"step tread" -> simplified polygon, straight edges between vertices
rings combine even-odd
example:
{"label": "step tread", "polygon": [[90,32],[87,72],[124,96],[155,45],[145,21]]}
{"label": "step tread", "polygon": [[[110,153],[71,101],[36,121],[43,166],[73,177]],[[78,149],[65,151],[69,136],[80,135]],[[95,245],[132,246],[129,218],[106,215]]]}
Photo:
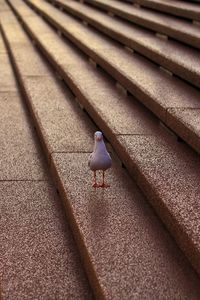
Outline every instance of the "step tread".
{"label": "step tread", "polygon": [[[176,128],[174,127],[179,126],[178,130],[181,131],[182,129],[182,136],[185,136],[186,139],[189,140],[191,145],[193,144],[193,148],[199,148],[200,144],[200,139],[199,135],[200,129],[199,125],[200,115],[200,110],[198,109],[192,110],[194,109],[186,108],[182,109],[176,108],[171,108],[170,111],[168,122],[168,123],[172,125],[170,127]],[[177,124],[176,120],[174,122],[174,118],[177,119],[180,119],[181,126]],[[192,130],[188,130],[189,127]]]}
{"label": "step tread", "polygon": [[[37,37],[37,42],[46,54],[48,58],[62,75],[86,109],[114,146],[121,158],[131,173],[135,172],[134,176],[136,176],[137,182],[143,178],[147,179],[152,176],[152,170],[145,165],[145,159],[138,171],[136,164],[132,168],[132,159],[129,153],[129,150],[126,145],[119,142],[118,133],[112,124],[112,115],[110,112],[111,103],[113,103],[112,107],[120,110],[121,103],[128,101],[125,96],[121,96],[121,101],[115,101],[116,95],[116,89],[113,81],[113,86],[109,86],[107,78],[100,70],[93,67],[89,64],[86,68],[86,61],[83,59],[81,68],[78,68],[72,64],[73,56],[68,62],[62,61],[62,56],[58,56],[58,49],[54,47],[51,48],[49,42],[39,32],[34,32],[34,36]],[[171,151],[167,157],[169,161],[165,160],[165,151],[159,151],[160,158],[168,165],[171,166],[175,164],[174,168],[178,170],[179,177],[176,180],[181,184],[182,180],[187,172],[192,173],[194,178],[196,178],[197,166],[199,170],[199,156],[190,149],[186,145],[182,146],[176,144],[176,141],[170,139]],[[161,134],[158,128],[154,132],[154,136],[163,147],[168,151],[168,135],[163,133]],[[51,40],[54,41],[54,44],[63,43],[63,47],[66,47],[67,53],[69,48],[73,49],[71,45],[65,41],[60,39],[58,35],[49,27],[49,37],[52,36]],[[192,195],[195,188],[193,185],[184,181],[185,190],[179,190],[181,198],[181,191],[183,199],[188,196]],[[185,229],[181,227],[181,236],[188,242],[187,238],[188,226],[191,230],[191,234],[196,235],[196,230],[200,227],[194,228],[192,222],[189,222]],[[140,121],[142,126],[148,127],[149,118],[145,116],[145,111],[141,108],[142,113]],[[176,218],[176,214],[177,210],[168,212],[169,219],[175,217],[175,222],[179,222]],[[23,20],[30,32],[34,30],[27,18]],[[126,115],[120,115],[121,119],[124,117],[124,125],[129,111],[132,115],[134,105],[128,110]],[[166,195],[173,195],[173,191],[174,185],[169,185]],[[141,141],[143,148],[143,135],[136,132],[130,137],[138,136]],[[192,254],[194,265],[197,267],[199,260],[198,255],[200,254],[196,253],[196,260]],[[108,108],[105,101],[101,107],[101,99],[110,99]],[[197,207],[192,205],[191,210],[191,215],[195,214]],[[151,162],[156,169],[157,160],[152,157]],[[185,251],[188,255],[191,251],[191,247],[185,249],[185,245],[183,242]],[[187,167],[183,170],[181,165],[185,163],[186,157]],[[197,253],[200,246],[196,244],[194,248]],[[157,175],[155,179],[159,185],[160,179]],[[123,132],[124,135],[129,134],[129,130]],[[196,163],[196,167],[193,171],[194,160]],[[136,114],[139,119],[138,111],[136,108]],[[115,121],[119,118],[119,112]],[[166,224],[171,228],[170,223]],[[175,156],[178,160],[173,160]],[[35,19],[39,18],[36,14]],[[182,234],[185,230],[186,235]],[[155,202],[157,197],[155,193]],[[112,92],[114,96],[111,98]],[[96,101],[98,96],[99,101]],[[119,119],[119,124],[122,120]]]}
{"label": "step tread", "polygon": [[[62,13],[47,3],[40,1],[33,3],[40,11],[44,13],[46,17],[51,18],[51,22],[56,23],[71,40],[74,43],[84,51],[96,61],[129,90],[145,105],[152,111],[165,123],[167,122],[168,109],[172,107],[193,108],[199,108],[200,106],[199,98],[200,94],[197,90],[177,78],[171,77],[160,70],[152,63],[138,54],[134,53],[134,55],[124,50],[124,48],[118,45],[94,30],[89,29],[71,17]],[[31,31],[37,33],[37,29],[31,24]],[[182,131],[181,130],[176,133],[181,136]],[[27,1],[33,4],[32,0]],[[199,153],[200,149],[195,148]],[[141,70],[145,70],[146,71],[141,73]],[[177,119],[178,124],[181,120]],[[16,9],[20,12],[20,8]],[[188,139],[186,143],[190,143]],[[176,126],[175,129],[180,128]]]}
{"label": "step tread", "polygon": [[[107,178],[111,184],[111,189],[105,190],[103,196],[101,191],[94,191],[91,186],[91,171],[87,168],[88,153],[53,153],[51,162],[52,170],[56,175],[61,193],[65,188],[65,204],[71,217],[71,221],[83,255],[87,263],[86,267],[90,272],[91,279],[101,291],[96,291],[97,295],[113,299],[131,299],[145,296],[163,298],[163,289],[169,298],[175,295],[182,299],[194,299],[200,296],[199,279],[191,269],[188,263],[150,207],[136,186],[127,175],[125,171],[114,163],[113,167]],[[36,118],[37,124],[41,124],[42,113],[51,115],[51,111],[46,110],[46,106],[41,104],[41,99],[35,100],[42,89],[31,82],[27,91],[28,101],[36,108],[32,111]],[[68,99],[59,96],[62,92],[61,84],[50,77],[55,76],[49,72],[49,78],[45,77],[44,86],[48,85],[48,90],[42,90],[49,98],[49,102],[56,111],[57,105],[55,98],[64,103]],[[77,116],[71,119],[71,124],[76,127],[76,117],[82,117],[84,122],[89,124],[86,117],[81,116],[81,112],[77,114],[78,108],[74,112]],[[25,79],[29,81],[30,77],[23,77],[21,84],[25,90],[28,85]],[[42,137],[47,145],[51,137],[47,134]],[[55,121],[61,131],[65,130],[62,123]],[[44,123],[42,131],[48,132],[48,124]],[[65,152],[72,151],[67,146]],[[15,65],[19,65],[19,61],[15,61]],[[7,29],[4,34],[9,35]],[[40,119],[37,115],[40,110]],[[14,47],[10,51],[15,52]],[[57,113],[63,113],[59,109]],[[41,64],[44,64],[41,57]]]}
{"label": "step tread", "polygon": [[26,109],[18,92],[18,88],[8,55],[6,52],[0,55],[0,64],[3,70],[0,74],[0,79],[1,83],[0,90],[0,109],[1,113],[0,122],[0,137],[1,143],[0,147],[1,157],[0,180],[26,180],[30,179],[35,180],[46,180],[47,178],[44,171],[44,161],[41,155],[41,151],[36,142],[36,135],[29,123]]}
{"label": "step tread", "polygon": [[71,13],[85,20],[104,33],[139,52],[146,56],[150,59],[161,65],[162,65],[181,77],[200,87],[200,64],[199,51],[183,45],[178,42],[170,40],[164,40],[159,38],[153,33],[145,29],[137,27],[133,24],[129,24],[117,18],[113,18],[98,10],[75,1],[56,0],[55,3],[64,8],[69,13]]}
{"label": "step tread", "polygon": [[[0,91],[0,142],[0,159],[1,163],[0,174],[0,209],[1,213],[0,224],[1,229],[0,236],[1,253],[0,266],[1,287],[0,294],[1,299],[48,299],[52,298],[61,299],[92,299],[92,295],[84,272],[82,268],[79,256],[70,230],[66,223],[66,217],[60,200],[50,179],[41,149],[31,123],[29,114],[20,95],[11,64],[2,38],[0,35],[0,63],[4,76],[4,81],[9,88],[14,84],[15,89]],[[11,27],[7,27],[9,23],[7,18],[6,27],[12,38],[10,38],[12,47],[18,47],[11,41],[14,36]],[[27,59],[26,64],[31,64]]]}
{"label": "step tread", "polygon": [[80,265],[81,264],[72,235],[66,223],[66,217],[60,200],[57,196],[54,188],[50,183],[38,181],[32,182],[5,182],[0,181],[0,190],[1,198],[0,202],[1,212],[1,217],[0,221],[1,231],[0,237],[1,241],[1,259],[0,263],[1,275],[1,296],[5,299],[41,299],[50,299],[54,298],[61,299],[92,299],[91,293],[83,270]]}
{"label": "step tread", "polygon": [[[63,84],[59,83],[57,79],[52,78],[52,75],[47,78],[37,78],[27,77],[23,79],[23,85],[32,108],[33,112],[37,117],[38,126],[40,127],[41,135],[44,140],[48,141],[47,146],[48,156],[55,152],[92,152],[93,144],[93,138],[90,132],[95,132],[96,128],[88,120],[87,124],[83,121],[86,115],[78,106],[73,104],[74,98],[67,89]],[[19,69],[19,73],[23,78],[23,69]]]}
{"label": "step tread", "polygon": [[[79,228],[81,238],[87,248],[88,255],[94,266],[93,276],[97,273],[100,286],[104,287],[104,297],[107,299],[132,299],[145,298],[152,299],[155,297],[159,299],[176,297],[183,299],[188,297],[186,293],[191,292],[188,288],[188,283],[184,286],[178,282],[183,280],[180,270],[176,264],[178,258],[179,266],[183,266],[183,261],[176,255],[176,251],[173,247],[165,234],[159,230],[163,227],[156,223],[156,217],[151,214],[150,208],[142,198],[137,189],[122,170],[114,167],[107,177],[108,182],[111,184],[111,188],[104,191],[94,191],[88,184],[91,177],[90,171],[85,166],[85,162],[88,158],[88,154],[58,154],[56,153],[52,156],[54,172],[59,176],[59,183],[60,189],[65,195],[66,207],[72,211],[74,226]],[[173,255],[173,259],[170,258],[168,251],[170,247],[170,256]],[[74,185],[74,180],[77,184],[76,188]]]}
{"label": "step tread", "polygon": [[100,7],[105,10],[111,11],[115,14],[141,26],[147,27],[148,29],[152,29],[153,31],[160,32],[175,39],[179,40],[187,44],[192,45],[195,47],[200,48],[200,33],[199,26],[183,20],[180,20],[175,17],[164,14],[160,12],[155,12],[151,11],[146,8],[138,8],[126,3],[122,3],[118,1],[110,0],[89,0],[90,4]]}
{"label": "step tread", "polygon": [[200,8],[199,4],[192,2],[194,3],[192,3],[188,1],[180,1],[172,0],[174,1],[162,0],[133,0],[133,3],[137,3],[143,6],[153,9],[158,10],[163,12],[180,16],[187,18],[196,20],[200,20]]}

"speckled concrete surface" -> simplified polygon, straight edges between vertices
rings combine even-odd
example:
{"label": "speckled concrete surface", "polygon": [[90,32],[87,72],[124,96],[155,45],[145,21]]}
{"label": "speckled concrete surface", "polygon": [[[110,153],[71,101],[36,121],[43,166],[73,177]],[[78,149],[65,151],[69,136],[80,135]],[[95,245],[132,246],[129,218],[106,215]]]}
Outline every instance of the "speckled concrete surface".
{"label": "speckled concrete surface", "polygon": [[19,32],[18,28],[20,28],[20,25],[16,19],[13,15],[13,13],[9,10],[10,11],[2,12],[0,10],[1,23],[1,27],[4,31],[7,30],[10,32],[9,38],[7,35],[7,38],[14,48],[22,44],[26,45],[26,41],[27,37],[26,33],[23,31]]}
{"label": "speckled concrete surface", "polygon": [[[20,70],[24,77],[29,75],[32,76],[48,76],[48,75],[50,68],[45,64],[41,64],[41,55],[35,55],[36,48],[35,50],[28,42],[27,40],[27,45],[21,45],[17,47],[12,47],[12,52],[15,59],[18,63]],[[29,61],[31,64],[31,69],[30,66]]]}
{"label": "speckled concrete surface", "polygon": [[29,121],[26,108],[25,108],[19,95],[7,92],[8,93],[0,93],[0,112],[1,110],[0,120],[0,180],[42,180],[46,179],[44,169],[45,165],[44,160],[41,156],[41,149],[37,146],[35,133],[31,125],[29,125]]}
{"label": "speckled concrete surface", "polygon": [[98,281],[97,285],[107,299],[198,299],[200,296],[200,281],[190,268],[188,263],[173,242],[149,206],[132,181],[130,181],[125,172],[121,168],[114,166],[111,171],[107,171],[107,181],[111,184],[111,188],[105,190],[92,188],[92,175],[87,166],[88,154],[53,154],[54,172],[57,172],[60,180],[60,188],[65,194],[65,199],[68,212],[73,215],[74,228],[78,227],[76,234],[81,236],[82,242],[81,246],[82,254],[85,257],[88,271],[93,281]]}
{"label": "speckled concrete surface", "polygon": [[165,14],[158,12],[152,11],[145,8],[141,8],[139,9],[133,6],[128,5],[130,4],[120,3],[119,1],[95,0],[94,3],[107,11],[111,11],[115,14],[130,21],[139,25],[155,31],[160,32],[175,39],[182,41],[188,44],[198,48],[200,47],[199,41],[200,39],[200,34],[198,26],[196,26],[184,20],[179,19],[173,16],[169,16]]}
{"label": "speckled concrete surface", "polygon": [[[192,279],[191,286],[188,287],[188,282],[191,275],[189,268],[186,262],[182,262],[182,257],[180,258],[176,251],[171,252],[176,253],[172,255],[175,255],[176,259],[173,258],[171,263],[170,259],[167,260],[167,262],[165,260],[168,254],[165,253],[166,249],[164,246],[161,247],[163,249],[163,255],[161,255],[160,248],[157,249],[158,251],[155,255],[151,255],[150,258],[153,259],[149,262],[149,253],[151,252],[147,246],[148,251],[145,253],[140,261],[144,262],[145,266],[138,265],[137,255],[136,254],[137,266],[139,269],[138,273],[132,273],[133,270],[130,270],[131,263],[129,264],[129,257],[131,254],[128,255],[128,258],[126,256],[124,260],[122,259],[127,246],[124,247],[124,244],[122,246],[119,246],[120,243],[117,243],[123,240],[123,235],[119,235],[120,239],[116,238],[117,241],[116,244],[113,242],[108,243],[109,241],[107,239],[105,244],[98,241],[98,233],[102,240],[102,233],[104,228],[99,232],[99,228],[96,229],[97,226],[95,226],[96,223],[92,222],[92,230],[94,226],[94,230],[98,230],[94,232],[97,233],[97,241],[95,245],[92,244],[95,241],[91,240],[89,235],[91,232],[87,232],[88,228],[91,228],[91,226],[89,227],[91,222],[89,218],[89,226],[88,223],[88,214],[85,214],[89,212],[87,210],[86,213],[83,208],[81,211],[79,204],[81,201],[81,204],[89,199],[88,198],[85,198],[85,195],[87,193],[87,186],[84,186],[81,184],[81,177],[84,177],[84,180],[89,180],[89,172],[85,176],[84,166],[81,164],[84,163],[81,160],[79,166],[77,167],[78,160],[76,160],[76,168],[74,164],[70,165],[69,168],[66,168],[68,162],[69,164],[70,160],[69,157],[66,160],[64,158],[66,154],[57,154],[60,159],[57,161],[57,168],[59,166],[59,175],[65,178],[65,190],[68,194],[72,195],[74,200],[73,205],[76,208],[78,207],[79,210],[74,212],[77,213],[78,218],[81,218],[77,220],[79,221],[80,228],[84,228],[84,235],[82,235],[87,240],[88,238],[88,250],[91,256],[90,263],[96,262],[97,269],[95,271],[98,271],[100,275],[99,277],[99,282],[96,282],[100,291],[102,292],[102,290],[98,284],[100,284],[103,287],[106,294],[106,288],[107,288],[107,295],[110,293],[112,298],[112,292],[121,296],[120,292],[124,293],[126,299],[130,294],[126,294],[132,292],[131,286],[132,287],[132,281],[137,288],[134,294],[135,297],[138,297],[138,295],[144,295],[145,290],[147,294],[149,292],[149,296],[153,298],[155,296],[155,291],[162,300],[163,295],[159,285],[165,285],[167,293],[168,292],[169,298],[172,298],[172,295],[176,294],[177,298],[185,299],[192,298],[197,299],[199,298],[199,282],[194,283]],[[125,228],[123,232],[123,227],[122,227],[122,232],[125,233],[130,228],[131,221],[133,220],[133,215],[129,219],[130,212],[128,213],[125,208],[125,213],[120,214],[120,218],[119,219],[116,217],[117,220],[112,226],[112,221],[109,221],[109,227],[116,229],[118,224],[121,225],[126,220],[128,225],[125,222]],[[130,233],[130,240],[132,241],[133,239],[134,243],[133,244],[129,243],[132,246],[132,253],[140,253],[142,247],[140,244],[139,250],[134,252],[135,241],[131,234],[133,234],[134,231],[128,231],[128,238]],[[107,246],[109,246],[110,251],[106,251],[113,254],[112,250],[115,249],[116,252],[113,253],[117,253],[115,262],[112,256],[106,256],[106,253],[104,252]],[[114,213],[112,214],[112,206],[108,208],[111,210],[111,219],[114,219],[112,217],[115,216],[116,210],[118,212],[121,202],[116,202],[119,205],[114,207]],[[192,171],[193,165],[192,166],[188,163],[186,155],[184,159],[185,165],[184,165],[187,171],[187,168]],[[97,281],[95,273],[94,273],[94,265],[92,269],[91,265],[89,264],[87,266],[90,271],[93,272],[93,279],[90,280]],[[115,284],[113,285],[113,290],[109,290],[108,274]],[[97,214],[94,214],[94,220],[97,221],[98,226],[103,218],[104,214],[101,214],[101,220],[99,222],[97,217],[99,216]],[[111,242],[112,241],[113,233],[110,234],[110,231],[105,230],[105,233],[108,233],[108,237]],[[119,197],[120,201],[122,197],[122,203],[128,198],[125,196],[124,198],[124,193],[126,195],[126,192],[123,191],[122,193],[123,196]],[[84,73],[81,74],[79,70],[76,74],[78,77],[80,73],[80,79],[83,80],[84,77]],[[87,90],[85,86],[84,95],[88,97],[89,89]],[[88,80],[88,87],[90,82],[91,87],[91,81],[98,84],[99,81],[99,77],[97,81]],[[152,244],[149,241],[148,245],[153,245],[151,250],[155,251],[155,243]],[[149,237],[148,234],[144,234],[144,239],[141,241],[148,240]],[[160,268],[163,270],[163,263],[165,272],[162,272],[162,276],[160,276]],[[141,277],[137,280],[138,277],[136,275],[139,274],[140,267],[143,269],[140,271]],[[102,252],[98,253],[97,257],[95,255],[96,252],[103,248]],[[74,187],[75,180],[79,185],[78,188]],[[128,270],[128,275],[126,273],[123,273],[126,268],[123,267],[127,267]],[[69,71],[70,66],[67,67],[69,72],[73,70],[74,66],[71,66],[71,70]],[[118,276],[119,273],[117,271],[122,271],[123,276]],[[69,173],[70,168],[74,167],[73,172]],[[111,203],[113,203],[116,199],[111,197]],[[166,150],[165,146],[161,153],[164,153]],[[163,256],[161,260],[158,259],[159,255]],[[116,179],[113,182],[116,184],[119,181]],[[156,235],[160,237],[162,235],[160,232]],[[168,242],[162,242],[169,247]],[[104,265],[101,270],[101,263],[104,262]],[[165,166],[167,170],[168,161],[164,163],[167,165]],[[194,182],[198,179],[194,176]],[[94,96],[97,89],[92,91],[94,92]],[[82,196],[82,189],[85,190]],[[76,204],[76,200],[80,198],[80,202],[78,200]],[[110,264],[114,269],[110,269]],[[150,268],[146,271],[146,266]],[[136,268],[133,262],[133,268]],[[152,276],[151,270],[155,276]],[[49,50],[49,53],[54,50]],[[77,168],[82,168],[80,171]],[[141,186],[144,183],[141,181]],[[131,197],[133,192],[136,192],[132,190]],[[84,214],[79,216],[79,213]],[[140,150],[138,146],[138,153]],[[190,249],[191,253],[193,249]],[[117,259],[119,258],[119,264]],[[176,278],[173,278],[174,274]],[[148,278],[145,281],[144,278]],[[80,86],[77,87],[78,90]],[[119,193],[121,193],[121,188]],[[118,254],[118,249],[119,249],[119,254]],[[175,174],[172,172],[172,175]],[[122,288],[125,286],[125,289]],[[156,145],[155,148],[157,150]],[[139,232],[139,228],[137,232]],[[99,247],[97,248],[97,244]],[[125,205],[123,206],[124,209]],[[175,268],[176,272],[174,271]],[[53,48],[55,50],[56,48]],[[140,126],[137,127],[140,128]],[[91,209],[93,210],[93,207]],[[94,238],[94,236],[91,237]],[[148,236],[148,238],[145,237]],[[156,264],[156,267],[154,266]]]}
{"label": "speckled concrete surface", "polygon": [[[3,71],[4,72],[0,72],[0,93],[3,92],[8,91],[13,92],[18,90],[15,78],[11,68],[10,67],[10,62],[8,56],[9,55],[5,52],[0,54],[0,64]],[[3,50],[5,50],[5,48],[0,48]]]}
{"label": "speckled concrete surface", "polygon": [[[54,187],[51,183],[40,147],[33,128],[32,122],[23,101],[18,92],[13,92],[0,92],[0,187],[0,209],[1,213],[0,220],[0,298],[4,300],[40,299],[44,300],[55,299],[92,299],[93,297],[85,274],[70,230],[66,222],[66,215]],[[7,59],[5,67],[5,83],[12,81],[13,77],[10,61]]]}
{"label": "speckled concrete surface", "polygon": [[200,60],[198,51],[171,40],[163,40],[155,36],[155,34],[143,28],[140,28],[134,24],[126,23],[118,18],[112,18],[103,12],[75,1],[56,0],[55,2],[62,7],[63,7],[70,13],[88,22],[105,34],[132,48],[146,56],[150,59],[172,71],[174,73],[200,87],[200,70],[199,66]]}
{"label": "speckled concrete surface", "polygon": [[[138,103],[131,97],[125,97],[115,89],[115,83],[107,76],[99,71],[97,72],[85,59],[81,57],[79,52],[70,45],[66,44],[49,28],[49,32],[48,36],[52,39],[44,39],[42,34],[38,37],[52,55],[54,60],[59,65],[67,72],[72,80],[76,82],[76,89],[80,89],[82,93],[87,94],[87,96],[91,106],[98,110],[98,114],[102,115],[115,133],[120,134],[150,134],[154,133],[158,126],[158,123],[152,115],[143,106]],[[36,91],[36,82],[38,82],[42,79],[29,78],[30,79],[24,78],[24,82],[29,92],[28,92],[32,97],[35,92],[37,96],[32,100],[35,101],[39,94],[39,86]],[[19,60],[16,63],[22,76],[25,74],[24,69],[19,63]],[[64,53],[64,49],[70,57],[69,63],[66,54],[60,56],[60,53]],[[37,105],[45,106],[39,99]],[[38,34],[38,30],[33,27],[34,32]],[[77,68],[78,64],[84,67],[85,68]],[[54,41],[55,46],[49,46]],[[50,79],[43,79],[47,83]],[[13,49],[13,54],[17,51]],[[33,54],[37,57],[36,53]],[[32,94],[31,89],[33,89]],[[32,30],[32,22],[31,25]]]}
{"label": "speckled concrete surface", "polygon": [[[114,82],[104,73],[99,70],[97,72],[91,65],[86,65],[84,69],[78,69],[64,65],[62,67],[64,71],[74,83],[74,90],[77,95],[80,95],[80,98],[87,109],[92,112],[93,116],[95,114],[96,123],[98,121],[99,117],[106,122],[106,126],[113,129],[111,130],[116,134],[155,134],[158,130],[158,122],[154,116],[131,96],[129,97],[124,96],[121,92],[117,90]],[[104,122],[99,121],[100,125]]]}
{"label": "speckled concrete surface", "polygon": [[[199,92],[190,86],[179,80],[165,74],[154,65],[137,54],[133,55],[127,52],[123,49],[112,42],[108,42],[107,38],[104,39],[104,43],[102,43],[103,36],[83,26],[81,27],[79,22],[77,22],[77,28],[71,27],[69,25],[71,21],[73,25],[76,20],[65,15],[54,8],[49,4],[38,1],[28,1],[34,4],[42,13],[51,17],[51,22],[56,21],[56,27],[60,27],[64,30],[68,37],[89,55],[90,55],[114,77],[118,80],[160,118],[165,122],[166,113],[166,109],[170,107],[182,107],[199,108]],[[141,72],[141,69],[145,69],[145,72]],[[63,21],[65,17],[66,22]]]}
{"label": "speckled concrete surface", "polygon": [[[188,140],[191,145],[192,145],[194,149],[200,153],[200,109],[194,109],[184,108],[182,109],[172,108],[168,110],[167,117],[167,123],[169,127],[176,128],[176,132],[178,132],[180,136],[182,136],[184,140]],[[181,120],[179,121],[181,122],[177,122],[177,119]]]}
{"label": "speckled concrete surface", "polygon": [[56,299],[60,300],[69,299],[91,299],[91,293],[85,275],[83,271],[73,238],[66,223],[66,217],[62,205],[53,188],[50,184],[43,182],[0,182],[0,208],[1,212],[0,225],[1,229],[0,234],[0,268],[1,294],[3,300],[41,299],[44,300]]}
{"label": "speckled concrete surface", "polygon": [[[0,166],[0,180],[27,180],[31,179],[38,180],[42,180],[47,179],[44,172],[44,161],[41,157],[41,151],[35,144],[35,134],[29,125],[27,117],[27,112],[23,104],[17,91],[18,88],[14,76],[13,71],[11,68],[9,59],[7,54],[0,54],[0,61],[4,71],[1,75],[0,100],[0,109],[1,113],[0,122],[0,141],[1,139],[0,148],[1,155]],[[6,90],[10,92],[2,92]]]}
{"label": "speckled concrete surface", "polygon": [[[90,97],[91,96],[93,92],[93,96],[91,98],[96,97],[96,96],[98,89],[91,89],[91,87],[98,85],[99,88],[100,77],[90,76],[88,75],[92,73],[86,73],[85,72],[85,68],[83,73],[82,74],[80,70],[76,70],[76,73],[73,73],[74,74],[76,74],[76,76],[72,75],[72,73],[76,69],[74,69],[68,65],[68,69],[66,66],[66,72],[68,72],[68,76],[76,83],[76,87],[74,83],[74,88],[75,94],[80,95],[87,104],[88,102],[88,98],[91,102]],[[94,104],[90,105],[90,102],[87,107],[87,109],[91,114],[97,123],[101,128],[105,129],[107,135],[111,134],[109,137],[114,139],[112,135],[111,135],[112,128],[108,126],[108,120],[104,118],[104,120],[101,116],[100,111],[94,110]],[[84,80],[84,87],[81,87],[81,80]],[[91,70],[91,66],[89,66],[86,70],[86,71]],[[53,53],[54,49],[53,50],[49,50],[49,53]],[[173,140],[172,145],[174,148],[175,142]],[[197,98],[195,101],[196,105],[198,105],[199,105],[199,101],[198,104],[197,103]],[[187,97],[185,98],[187,103],[189,101]],[[129,159],[131,163],[133,163],[132,162],[129,155],[128,161]],[[165,159],[165,161],[167,167],[168,163]],[[193,256],[192,250],[191,250],[191,254],[192,258]],[[159,143],[161,142],[162,144],[162,138],[161,140],[160,138]],[[85,74],[88,74],[86,78]],[[79,85],[77,79],[79,79]],[[73,76],[75,77],[73,79],[72,76]],[[94,77],[94,81],[92,81],[93,79]],[[124,159],[123,157],[120,158]],[[99,102],[96,103],[99,104]],[[87,83],[88,85],[85,84]],[[73,89],[73,84],[72,87]],[[189,96],[189,91],[188,94]],[[105,110],[106,112],[106,107]],[[167,147],[166,150],[167,152]],[[170,161],[169,164],[170,166]],[[173,189],[172,192],[173,194]]]}
{"label": "speckled concrete surface", "polygon": [[138,3],[146,7],[152,8],[156,10],[158,10],[179,16],[186,17],[184,18],[196,19],[200,20],[200,8],[197,3],[187,2],[182,2],[174,0],[175,1],[161,0],[135,0],[134,2]]}
{"label": "speckled concrete surface", "polygon": [[8,51],[7,50],[3,41],[3,39],[1,35],[0,36],[0,54],[4,54]]}
{"label": "speckled concrete surface", "polygon": [[53,74],[49,73],[50,78],[39,78],[27,77],[24,81],[24,87],[34,114],[36,116],[39,128],[40,128],[42,137],[47,145],[46,145],[49,155],[53,152],[91,152],[93,148],[93,133],[96,129],[92,122],[86,120],[87,116],[77,105],[74,98],[67,88],[58,81],[60,80],[53,79]]}
{"label": "speckled concrete surface", "polygon": [[146,194],[162,219],[167,225],[184,251],[185,251],[196,269],[200,272],[200,222],[199,218],[200,208],[200,189],[199,185],[200,171],[200,164],[199,155],[195,153],[184,144],[174,144],[170,138],[160,140],[154,137],[136,136],[120,136],[118,138],[124,150],[124,157],[127,157],[127,165],[130,172],[136,173],[137,182]]}

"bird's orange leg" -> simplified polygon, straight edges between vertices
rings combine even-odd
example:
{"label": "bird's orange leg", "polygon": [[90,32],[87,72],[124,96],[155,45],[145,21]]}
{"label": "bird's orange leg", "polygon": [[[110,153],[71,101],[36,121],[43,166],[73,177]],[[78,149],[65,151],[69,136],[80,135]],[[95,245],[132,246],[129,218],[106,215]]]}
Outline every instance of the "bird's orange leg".
{"label": "bird's orange leg", "polygon": [[110,185],[106,184],[105,181],[105,171],[103,171],[103,181],[101,185],[100,186],[100,187],[105,188],[110,187]]}
{"label": "bird's orange leg", "polygon": [[93,186],[94,188],[98,188],[99,186],[99,184],[97,184],[96,179],[96,171],[92,171],[94,172],[94,182]]}

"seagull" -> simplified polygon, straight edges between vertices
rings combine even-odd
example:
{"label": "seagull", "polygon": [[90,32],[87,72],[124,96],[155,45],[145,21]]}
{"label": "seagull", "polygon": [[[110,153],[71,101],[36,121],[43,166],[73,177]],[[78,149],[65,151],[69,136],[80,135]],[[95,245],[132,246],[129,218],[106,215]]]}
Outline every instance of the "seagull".
{"label": "seagull", "polygon": [[[94,173],[94,182],[93,187],[97,188],[100,187],[104,188],[109,187],[109,185],[105,183],[105,171],[109,168],[110,168],[112,163],[110,155],[107,150],[103,139],[103,135],[102,132],[98,131],[94,133],[94,149],[92,153],[90,155],[88,164],[90,168]],[[103,180],[102,184],[98,184],[96,180],[96,171],[98,170],[102,170],[103,174]]]}

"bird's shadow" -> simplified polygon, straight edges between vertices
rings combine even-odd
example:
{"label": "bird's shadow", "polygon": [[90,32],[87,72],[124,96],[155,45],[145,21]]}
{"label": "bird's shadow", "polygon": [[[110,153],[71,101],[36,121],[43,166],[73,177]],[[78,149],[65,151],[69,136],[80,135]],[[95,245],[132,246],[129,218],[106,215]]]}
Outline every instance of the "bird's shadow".
{"label": "bird's shadow", "polygon": [[89,205],[88,209],[90,214],[91,222],[91,228],[93,229],[93,233],[96,234],[101,233],[101,234],[105,232],[107,227],[109,226],[108,218],[109,216],[109,207],[107,199],[105,190],[103,188],[99,188],[91,191],[89,195]]}

